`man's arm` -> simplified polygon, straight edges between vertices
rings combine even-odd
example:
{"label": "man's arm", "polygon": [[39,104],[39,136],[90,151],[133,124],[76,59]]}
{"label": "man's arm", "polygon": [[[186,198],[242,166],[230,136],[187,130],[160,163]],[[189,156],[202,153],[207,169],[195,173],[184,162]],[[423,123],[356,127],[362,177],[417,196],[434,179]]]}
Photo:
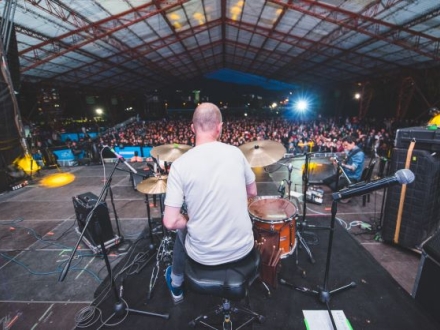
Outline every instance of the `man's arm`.
{"label": "man's arm", "polygon": [[257,186],[255,181],[250,184],[246,186],[247,196],[249,198],[257,196]]}
{"label": "man's arm", "polygon": [[186,227],[186,224],[188,220],[182,213],[181,215],[181,208],[177,207],[165,206],[163,221],[164,226],[168,229],[171,230],[178,229],[182,229]]}

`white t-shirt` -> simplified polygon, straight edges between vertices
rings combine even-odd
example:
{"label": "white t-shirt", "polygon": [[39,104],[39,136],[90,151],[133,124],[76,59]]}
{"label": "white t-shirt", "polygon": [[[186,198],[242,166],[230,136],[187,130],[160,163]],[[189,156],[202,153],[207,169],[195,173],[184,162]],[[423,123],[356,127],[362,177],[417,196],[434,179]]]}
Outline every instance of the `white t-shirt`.
{"label": "white t-shirt", "polygon": [[187,254],[194,260],[202,264],[209,265],[222,264],[240,259],[250,252],[254,243],[252,224],[247,207],[247,198],[246,185],[250,184],[255,181],[255,175],[240,149],[234,146],[218,142],[211,142],[194,147],[177,159],[171,166],[167,182],[165,205],[176,207],[181,207],[185,201],[189,218],[185,243]]}

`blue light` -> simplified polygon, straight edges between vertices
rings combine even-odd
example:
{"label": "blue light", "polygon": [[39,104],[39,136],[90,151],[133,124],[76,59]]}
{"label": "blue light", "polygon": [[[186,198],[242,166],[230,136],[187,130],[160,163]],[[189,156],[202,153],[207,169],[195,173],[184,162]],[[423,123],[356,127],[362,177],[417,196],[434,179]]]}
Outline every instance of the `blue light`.
{"label": "blue light", "polygon": [[308,110],[309,106],[309,104],[307,100],[303,99],[300,99],[295,102],[294,107],[297,111],[304,112]]}

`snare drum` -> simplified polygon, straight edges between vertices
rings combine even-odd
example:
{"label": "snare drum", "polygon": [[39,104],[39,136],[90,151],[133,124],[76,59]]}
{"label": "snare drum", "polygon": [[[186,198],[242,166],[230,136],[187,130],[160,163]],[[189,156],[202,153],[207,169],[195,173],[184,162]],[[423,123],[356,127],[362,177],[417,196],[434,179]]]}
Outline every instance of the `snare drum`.
{"label": "snare drum", "polygon": [[293,253],[296,247],[296,228],[297,208],[291,201],[275,196],[258,196],[248,203],[248,207],[249,213],[254,225],[254,231],[258,234],[264,232],[279,234],[279,249],[283,250],[280,258],[285,258]]}

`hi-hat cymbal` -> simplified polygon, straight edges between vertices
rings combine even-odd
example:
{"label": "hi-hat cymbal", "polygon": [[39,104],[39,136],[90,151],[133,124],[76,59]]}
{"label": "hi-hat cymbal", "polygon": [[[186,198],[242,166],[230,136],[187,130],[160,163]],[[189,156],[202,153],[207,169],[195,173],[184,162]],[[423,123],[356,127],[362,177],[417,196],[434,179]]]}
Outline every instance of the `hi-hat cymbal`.
{"label": "hi-hat cymbal", "polygon": [[284,156],[286,150],[284,146],[280,143],[274,141],[268,140],[264,140],[262,141],[255,141],[249,142],[240,146],[239,148],[243,153],[245,157],[248,161],[252,167],[263,167],[274,163]]}
{"label": "hi-hat cymbal", "polygon": [[156,177],[151,177],[144,180],[137,185],[136,188],[139,192],[146,194],[161,194],[166,192],[167,183],[167,176],[158,176]]}
{"label": "hi-hat cymbal", "polygon": [[150,153],[153,157],[162,161],[171,162],[173,162],[183,154],[193,147],[188,145],[178,144],[168,144],[166,145],[162,145],[154,147],[151,149]]}

